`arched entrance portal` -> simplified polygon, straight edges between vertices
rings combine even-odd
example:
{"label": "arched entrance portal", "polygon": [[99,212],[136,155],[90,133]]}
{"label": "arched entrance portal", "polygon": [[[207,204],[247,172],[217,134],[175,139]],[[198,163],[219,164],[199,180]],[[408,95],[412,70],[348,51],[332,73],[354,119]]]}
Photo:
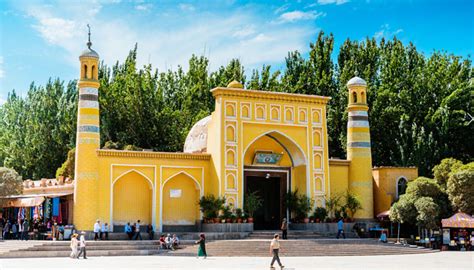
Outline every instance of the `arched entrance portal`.
{"label": "arched entrance portal", "polygon": [[141,224],[151,224],[152,220],[152,191],[153,189],[151,181],[143,175],[134,170],[131,170],[116,179],[113,184],[113,225],[124,225],[128,222],[132,223],[141,220]]}
{"label": "arched entrance portal", "polygon": [[292,139],[277,131],[271,131],[260,136],[250,143],[244,153],[244,194],[248,194],[254,192],[258,194],[262,200],[262,205],[254,214],[254,229],[259,230],[274,230],[279,229],[281,220],[289,214],[286,207],[285,200],[286,193],[297,188],[301,192],[306,192],[306,189],[300,187],[306,187],[306,158],[302,150]]}

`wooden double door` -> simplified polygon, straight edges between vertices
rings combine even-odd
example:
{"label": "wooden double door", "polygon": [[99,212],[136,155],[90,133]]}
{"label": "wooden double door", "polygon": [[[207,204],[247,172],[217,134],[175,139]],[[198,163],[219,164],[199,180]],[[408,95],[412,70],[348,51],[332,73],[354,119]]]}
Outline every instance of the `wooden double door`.
{"label": "wooden double door", "polygon": [[287,187],[290,186],[290,168],[282,167],[274,168],[254,167],[245,167],[244,174],[245,183],[244,184],[244,190],[245,194],[252,192],[256,192],[262,200],[262,204],[254,214],[254,230],[279,230],[282,219],[286,217],[287,211],[285,201],[285,195],[287,191]]}

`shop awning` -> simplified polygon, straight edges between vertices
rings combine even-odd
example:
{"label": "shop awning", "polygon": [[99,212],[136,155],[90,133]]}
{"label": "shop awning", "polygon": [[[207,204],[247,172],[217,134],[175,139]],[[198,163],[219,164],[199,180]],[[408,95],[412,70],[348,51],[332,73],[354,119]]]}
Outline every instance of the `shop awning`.
{"label": "shop awning", "polygon": [[74,193],[73,191],[67,191],[65,192],[49,193],[33,194],[29,194],[13,195],[2,197],[3,198],[9,199],[22,198],[26,198],[43,197],[52,198],[70,195]]}
{"label": "shop awning", "polygon": [[390,211],[391,210],[388,210],[384,211],[378,214],[377,215],[376,217],[380,219],[387,218],[389,217]]}
{"label": "shop awning", "polygon": [[442,219],[442,227],[445,228],[474,228],[474,218],[471,216],[465,213],[459,212],[449,218],[445,219]]}
{"label": "shop awning", "polygon": [[28,198],[22,198],[10,199],[5,202],[2,206],[6,208],[11,207],[19,208],[22,207],[32,207],[40,205],[44,202],[45,198],[43,197],[32,197]]}

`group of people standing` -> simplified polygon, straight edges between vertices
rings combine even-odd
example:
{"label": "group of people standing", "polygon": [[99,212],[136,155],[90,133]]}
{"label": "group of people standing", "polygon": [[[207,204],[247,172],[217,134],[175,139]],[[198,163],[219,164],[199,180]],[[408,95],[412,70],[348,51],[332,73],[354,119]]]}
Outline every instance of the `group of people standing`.
{"label": "group of people standing", "polygon": [[102,224],[101,223],[99,219],[97,219],[95,224],[94,225],[93,229],[94,233],[94,240],[96,241],[100,239],[101,240],[108,240],[109,226],[107,222],[106,222]]}
{"label": "group of people standing", "polygon": [[[137,239],[143,240],[141,234],[141,225],[140,220],[136,220],[138,221],[132,225],[131,226],[129,221],[124,227],[124,231],[127,235],[130,241],[131,240],[139,240]],[[153,240],[154,238],[154,234],[153,225],[149,224],[146,229],[147,234],[148,232],[149,240]]]}
{"label": "group of people standing", "polygon": [[24,219],[18,220],[18,222],[9,220],[5,221],[2,219],[0,219],[0,235],[2,238],[2,240],[10,239],[21,240],[25,240],[25,241],[29,239],[29,232],[30,228],[28,220]]}

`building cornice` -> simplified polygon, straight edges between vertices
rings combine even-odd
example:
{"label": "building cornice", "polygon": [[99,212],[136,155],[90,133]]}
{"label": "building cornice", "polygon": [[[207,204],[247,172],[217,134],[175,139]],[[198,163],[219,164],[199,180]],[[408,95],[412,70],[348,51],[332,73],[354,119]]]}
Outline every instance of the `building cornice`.
{"label": "building cornice", "polygon": [[123,157],[146,158],[154,158],[173,159],[177,159],[200,160],[210,160],[211,155],[206,153],[191,153],[169,152],[159,152],[137,151],[115,150],[107,150],[101,149],[97,151],[99,157]]}
{"label": "building cornice", "polygon": [[244,98],[247,99],[270,100],[292,102],[306,103],[315,104],[320,104],[324,105],[328,103],[331,98],[329,97],[313,95],[298,94],[279,92],[275,92],[256,90],[249,90],[237,88],[228,88],[218,87],[211,90],[212,93],[215,98],[220,97]]}
{"label": "building cornice", "polygon": [[329,165],[334,165],[349,166],[351,162],[350,160],[336,159],[329,159]]}

